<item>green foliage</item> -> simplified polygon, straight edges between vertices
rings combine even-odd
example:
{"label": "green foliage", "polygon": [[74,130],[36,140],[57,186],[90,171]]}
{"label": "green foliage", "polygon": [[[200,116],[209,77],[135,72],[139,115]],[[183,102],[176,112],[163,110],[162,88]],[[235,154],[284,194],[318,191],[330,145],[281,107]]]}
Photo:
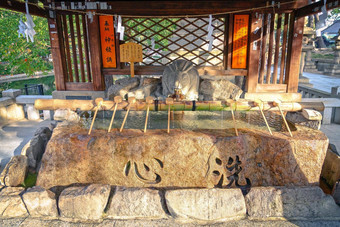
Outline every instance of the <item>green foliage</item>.
{"label": "green foliage", "polygon": [[37,178],[37,174],[35,173],[36,174],[30,173],[28,173],[23,183],[22,184],[23,187],[25,188],[29,188],[35,186]]}
{"label": "green foliage", "polygon": [[328,17],[333,20],[340,20],[340,8],[335,8],[337,9],[333,9],[330,13]]}
{"label": "green foliage", "polygon": [[24,88],[24,85],[27,84],[32,84],[30,85],[37,84],[43,84],[44,90],[44,94],[47,95],[51,95],[55,88],[54,76],[49,76],[45,77],[34,79],[35,78],[24,80],[10,82],[0,83],[0,95],[2,91],[9,89],[20,89]]}
{"label": "green foliage", "polygon": [[34,43],[26,41],[26,38],[18,37],[18,27],[20,19],[24,22],[26,21],[25,14],[13,12],[5,9],[0,9],[0,75],[7,75],[25,73],[28,75],[34,75],[38,71],[44,71],[52,69],[52,63],[47,60],[50,53],[50,44],[47,19],[33,16],[33,20],[35,24],[35,30],[37,33],[34,37]]}

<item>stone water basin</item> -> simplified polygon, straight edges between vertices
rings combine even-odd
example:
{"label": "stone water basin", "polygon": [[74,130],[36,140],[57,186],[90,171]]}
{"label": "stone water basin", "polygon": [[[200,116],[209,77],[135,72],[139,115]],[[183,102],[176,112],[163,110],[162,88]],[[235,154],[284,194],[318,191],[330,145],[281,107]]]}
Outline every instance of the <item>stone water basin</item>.
{"label": "stone water basin", "polygon": [[197,188],[259,186],[305,186],[318,185],[322,166],[328,145],[328,138],[320,131],[304,127],[297,127],[291,139],[288,133],[273,129],[273,137],[266,129],[248,128],[239,128],[239,136],[236,136],[233,128],[211,129],[208,124],[203,128],[190,129],[176,128],[167,133],[165,129],[150,129],[145,133],[140,129],[125,129],[121,132],[114,128],[109,134],[106,128],[93,130],[90,136],[87,129],[79,124],[69,125],[60,124],[54,131],[51,139],[43,156],[40,169],[38,174],[37,185],[47,188],[77,184],[83,184],[98,183],[130,187],[181,188]]}

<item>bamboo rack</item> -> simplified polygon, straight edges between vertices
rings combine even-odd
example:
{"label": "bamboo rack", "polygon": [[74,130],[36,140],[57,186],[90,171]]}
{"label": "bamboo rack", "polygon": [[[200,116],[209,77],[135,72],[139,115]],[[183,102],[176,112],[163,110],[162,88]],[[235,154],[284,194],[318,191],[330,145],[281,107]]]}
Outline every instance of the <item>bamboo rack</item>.
{"label": "bamboo rack", "polygon": [[[93,111],[97,105],[94,100],[74,100],[52,99],[37,99],[34,105],[37,110],[49,110],[66,109],[86,111]],[[177,111],[230,111],[232,107],[228,105],[227,101],[174,101],[172,105],[172,110]],[[299,102],[301,103],[293,102],[282,102],[280,105],[281,110],[293,112],[308,108],[314,109],[319,111],[323,111],[324,107],[323,103],[319,102],[307,103]],[[258,107],[254,105],[254,101],[250,100],[240,99],[235,101],[238,111],[251,111],[253,110],[258,111]],[[168,105],[163,101],[156,101],[148,107],[150,111],[168,111]],[[131,111],[147,111],[148,105],[144,100],[136,100],[135,104],[131,106]],[[115,107],[115,102],[110,100],[101,102],[103,103],[99,108],[99,110],[104,110],[113,111]],[[268,102],[263,102],[263,111],[280,111],[278,107],[274,105],[272,100]],[[129,103],[124,100],[117,105],[117,110],[126,110]]]}

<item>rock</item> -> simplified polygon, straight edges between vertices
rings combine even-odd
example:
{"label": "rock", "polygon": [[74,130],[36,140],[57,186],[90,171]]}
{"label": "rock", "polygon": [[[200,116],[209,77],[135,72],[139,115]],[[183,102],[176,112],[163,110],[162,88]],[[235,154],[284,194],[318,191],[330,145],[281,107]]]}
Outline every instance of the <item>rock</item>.
{"label": "rock", "polygon": [[34,186],[33,188],[29,188],[23,195],[23,200],[30,215],[30,216],[35,217],[56,217],[58,216],[58,212],[56,202],[55,194],[52,192],[43,188],[38,186]]}
{"label": "rock", "polygon": [[138,87],[140,82],[138,77],[130,78],[129,76],[128,78],[124,78],[122,79],[116,80],[115,84],[109,87],[108,92],[108,98],[111,100],[113,100],[115,96],[120,96],[124,99],[126,98],[125,96],[127,95],[130,90],[135,88]]}
{"label": "rock", "polygon": [[338,181],[334,184],[332,192],[332,196],[337,204],[340,205],[340,181]]}
{"label": "rock", "polygon": [[152,78],[146,77],[142,77],[140,82],[140,86],[142,86],[152,84],[156,84],[156,85],[162,82],[161,81],[159,78]]}
{"label": "rock", "polygon": [[36,168],[37,164],[38,163],[39,163],[45,150],[45,149],[47,142],[47,136],[45,136],[45,138],[39,135],[35,135],[23,148],[21,154],[26,156],[28,159],[28,163],[29,167]]}
{"label": "rock", "polygon": [[222,100],[231,99],[236,100],[234,99],[239,99],[243,92],[239,87],[232,83],[228,80],[213,80],[205,79],[201,82],[200,87],[200,92],[204,97],[204,101],[209,101]]}
{"label": "rock", "polygon": [[165,67],[162,78],[163,96],[167,97],[175,94],[175,88],[180,90],[182,95],[184,95],[186,100],[198,100],[199,79],[199,75],[197,70],[194,66],[192,62],[184,60],[176,60],[170,65]]}
{"label": "rock", "polygon": [[288,112],[286,115],[286,119],[287,121],[295,126],[299,125],[301,126],[305,126],[313,129],[320,130],[321,124],[321,120],[309,120],[304,117],[302,113],[303,112]]}
{"label": "rock", "polygon": [[340,208],[335,203],[333,198],[329,195],[325,195],[319,187],[258,187],[256,188],[252,188],[249,193],[245,196],[247,211],[250,219],[266,220],[279,219],[285,218],[294,220],[305,219],[315,219],[340,218]]}
{"label": "rock", "polygon": [[313,120],[320,121],[322,120],[322,116],[321,113],[315,110],[309,109],[302,109],[302,116],[303,116],[308,120]]}
{"label": "rock", "polygon": [[54,186],[65,186],[77,183],[87,184],[94,183],[102,183],[119,186],[134,187],[212,187],[219,185],[235,187],[236,184],[258,186],[286,186],[290,185],[303,186],[318,185],[322,166],[326,154],[328,143],[328,139],[322,132],[304,127],[298,127],[292,138],[281,132],[273,132],[273,137],[266,131],[260,131],[248,129],[239,129],[239,136],[236,137],[233,129],[227,130],[200,130],[192,131],[180,129],[172,129],[169,134],[164,130],[149,130],[145,133],[138,129],[125,129],[122,133],[116,128],[109,133],[105,130],[94,130],[89,136],[87,130],[78,126],[59,126],[55,129],[43,156],[36,184],[48,189]]}
{"label": "rock", "polygon": [[101,219],[105,208],[107,204],[110,192],[111,189],[109,185],[94,184],[82,187],[71,187],[64,189],[60,195],[58,204],[60,212],[61,217],[77,219],[92,220]]}
{"label": "rock", "polygon": [[17,156],[13,156],[7,164],[2,172],[0,176],[0,181],[2,185],[11,186],[18,186],[24,182],[27,172],[28,168],[28,164],[27,157],[23,155],[19,155]]}
{"label": "rock", "polygon": [[20,120],[25,119],[25,114],[24,110],[23,105],[15,104],[13,104],[6,107],[7,119],[8,120]]}
{"label": "rock", "polygon": [[165,196],[167,207],[172,216],[181,219],[192,219],[202,221],[220,222],[228,220],[243,219],[246,215],[246,208],[243,195],[240,189],[186,189],[182,190],[172,190],[166,191]]}
{"label": "rock", "polygon": [[26,211],[25,205],[21,198],[20,194],[24,191],[24,188],[20,187],[4,187],[0,192],[0,217],[7,218],[21,217],[25,217],[28,216],[27,209]]}
{"label": "rock", "polygon": [[159,191],[150,189],[128,188],[118,187],[114,195],[110,204],[109,210],[107,212],[108,218],[121,219],[139,219],[143,218],[150,219],[161,219],[167,217],[163,209],[160,195]]}
{"label": "rock", "polygon": [[65,120],[69,122],[79,122],[80,118],[77,113],[69,109],[59,109],[54,112],[54,120],[59,121],[63,121]]}
{"label": "rock", "polygon": [[153,93],[154,93],[157,87],[157,84],[146,84],[148,85],[144,85],[141,87],[135,88],[128,92],[128,97],[135,97],[137,99],[144,99],[149,96]]}
{"label": "rock", "polygon": [[37,135],[44,136],[46,135],[47,140],[49,140],[51,136],[52,132],[50,128],[48,127],[41,127],[36,130],[34,135],[36,136]]}
{"label": "rock", "polygon": [[325,159],[323,165],[322,169],[321,176],[332,189],[334,185],[340,178],[340,157],[339,155],[335,153],[329,148],[327,151]]}

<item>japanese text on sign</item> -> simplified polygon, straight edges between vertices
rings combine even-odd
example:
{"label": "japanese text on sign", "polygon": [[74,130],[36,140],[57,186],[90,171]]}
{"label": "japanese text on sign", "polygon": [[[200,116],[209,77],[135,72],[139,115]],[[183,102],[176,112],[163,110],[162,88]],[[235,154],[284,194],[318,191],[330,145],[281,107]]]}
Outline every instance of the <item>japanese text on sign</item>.
{"label": "japanese text on sign", "polygon": [[234,18],[233,40],[232,64],[232,68],[243,69],[247,68],[246,67],[247,61],[247,53],[248,37],[248,33],[249,15],[235,15]]}
{"label": "japanese text on sign", "polygon": [[100,23],[101,44],[103,67],[106,68],[116,68],[116,59],[115,42],[114,27],[114,23],[113,16],[101,16],[99,17]]}
{"label": "japanese text on sign", "polygon": [[143,61],[142,46],[138,44],[134,43],[128,43],[120,45],[120,58],[121,62],[141,62]]}

